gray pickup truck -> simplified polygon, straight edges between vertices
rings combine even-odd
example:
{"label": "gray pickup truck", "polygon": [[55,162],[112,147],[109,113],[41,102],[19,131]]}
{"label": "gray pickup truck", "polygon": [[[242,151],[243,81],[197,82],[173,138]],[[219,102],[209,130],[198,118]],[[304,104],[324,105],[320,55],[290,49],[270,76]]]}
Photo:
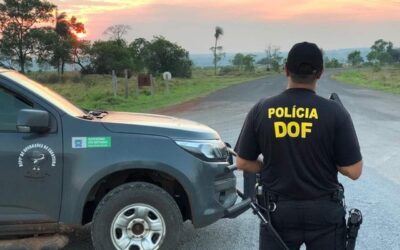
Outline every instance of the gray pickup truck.
{"label": "gray pickup truck", "polygon": [[91,224],[92,241],[95,249],[175,249],[182,227],[183,221],[190,220],[196,228],[211,224],[221,218],[238,216],[246,204],[236,204],[236,177],[225,168],[232,163],[228,148],[215,131],[201,124],[171,117],[147,114],[82,110],[49,89],[12,70],[0,69],[0,235],[23,235],[55,233],[65,226]]}

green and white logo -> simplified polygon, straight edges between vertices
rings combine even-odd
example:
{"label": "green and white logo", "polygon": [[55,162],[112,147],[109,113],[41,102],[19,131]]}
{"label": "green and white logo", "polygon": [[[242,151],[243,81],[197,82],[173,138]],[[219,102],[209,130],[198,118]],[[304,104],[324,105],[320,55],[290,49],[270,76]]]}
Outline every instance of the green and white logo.
{"label": "green and white logo", "polygon": [[112,145],[111,140],[112,142],[111,137],[72,137],[72,148],[75,149],[94,148],[110,148]]}

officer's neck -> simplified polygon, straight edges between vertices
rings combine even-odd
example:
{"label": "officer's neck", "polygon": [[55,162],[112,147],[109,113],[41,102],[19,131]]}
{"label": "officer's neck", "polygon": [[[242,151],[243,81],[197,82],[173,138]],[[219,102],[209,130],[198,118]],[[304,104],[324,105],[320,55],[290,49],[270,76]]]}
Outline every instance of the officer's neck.
{"label": "officer's neck", "polygon": [[316,81],[312,83],[306,83],[308,84],[302,83],[298,83],[294,82],[289,79],[287,89],[295,88],[299,88],[312,90],[315,91],[316,89],[317,82]]}

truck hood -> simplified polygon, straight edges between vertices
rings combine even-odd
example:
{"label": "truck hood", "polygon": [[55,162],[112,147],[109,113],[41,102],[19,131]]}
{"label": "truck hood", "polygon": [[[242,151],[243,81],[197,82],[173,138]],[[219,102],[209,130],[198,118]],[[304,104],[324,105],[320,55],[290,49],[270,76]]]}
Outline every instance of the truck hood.
{"label": "truck hood", "polygon": [[188,120],[180,119],[173,117],[159,115],[138,113],[116,112],[109,112],[101,121],[106,128],[112,132],[121,133],[148,134],[153,135],[164,136],[176,139],[203,140],[220,139],[220,137],[216,131],[202,124]]}

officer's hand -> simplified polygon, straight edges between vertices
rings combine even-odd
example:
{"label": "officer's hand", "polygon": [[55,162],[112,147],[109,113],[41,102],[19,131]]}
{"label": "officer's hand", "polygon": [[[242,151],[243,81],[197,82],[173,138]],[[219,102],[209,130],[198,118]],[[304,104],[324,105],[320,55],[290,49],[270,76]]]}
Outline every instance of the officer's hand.
{"label": "officer's hand", "polygon": [[239,156],[237,156],[236,161],[236,165],[239,170],[243,170],[244,171],[253,173],[257,173],[261,172],[263,165],[262,161],[261,161],[258,159],[254,161],[250,161],[242,158]]}

